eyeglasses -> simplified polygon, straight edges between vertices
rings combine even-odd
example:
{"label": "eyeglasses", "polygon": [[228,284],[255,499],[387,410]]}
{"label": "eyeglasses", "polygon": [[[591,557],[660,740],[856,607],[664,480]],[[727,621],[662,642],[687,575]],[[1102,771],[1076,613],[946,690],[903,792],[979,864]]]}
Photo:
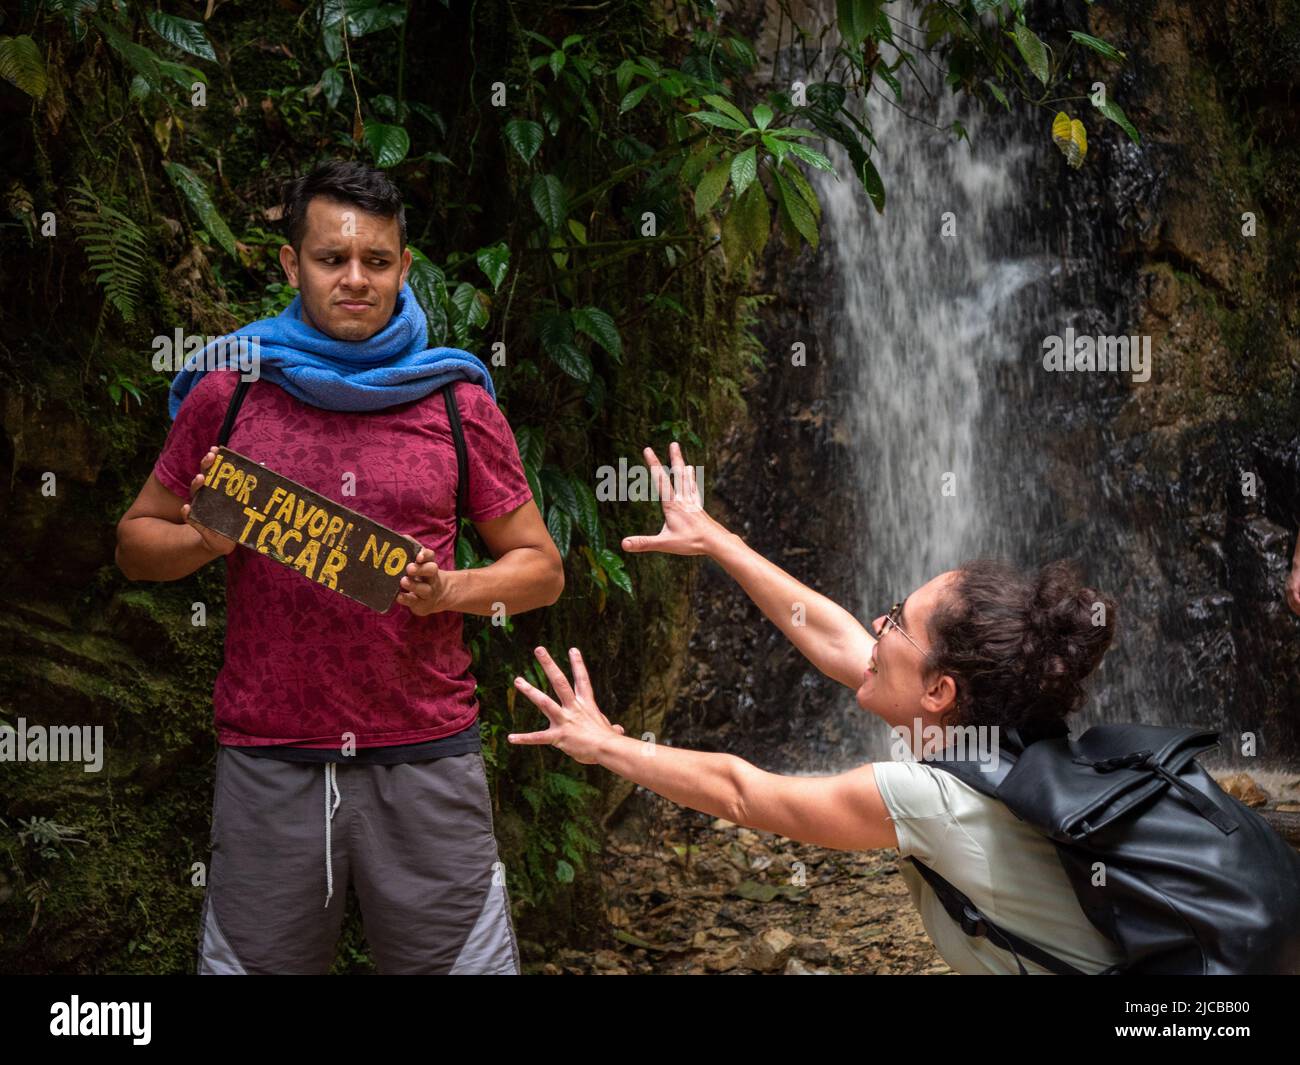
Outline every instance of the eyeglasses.
{"label": "eyeglasses", "polygon": [[893,604],[885,620],[880,626],[880,630],[877,634],[877,639],[882,639],[891,629],[895,629],[902,635],[927,659],[931,658],[931,654],[922,648],[902,628],[899,623],[906,600]]}

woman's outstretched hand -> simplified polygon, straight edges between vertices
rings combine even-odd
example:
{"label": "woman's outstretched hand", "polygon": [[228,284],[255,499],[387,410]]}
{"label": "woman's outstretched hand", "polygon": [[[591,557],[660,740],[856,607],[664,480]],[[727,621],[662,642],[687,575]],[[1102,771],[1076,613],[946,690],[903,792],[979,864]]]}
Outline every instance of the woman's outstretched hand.
{"label": "woman's outstretched hand", "polygon": [[647,447],[643,452],[655,481],[664,515],[664,526],[656,536],[626,536],[622,541],[622,548],[629,553],[656,551],[680,555],[707,555],[726,530],[706,513],[703,507],[693,467],[686,465],[679,445],[674,441],[670,446],[672,481],[651,448]]}
{"label": "woman's outstretched hand", "polygon": [[540,732],[508,734],[509,742],[519,744],[547,744],[556,746],[580,763],[591,764],[597,761],[596,750],[601,739],[611,734],[624,734],[622,726],[612,725],[597,705],[587,671],[577,648],[570,648],[570,659],[575,683],[572,687],[562,671],[554,662],[544,647],[537,647],[535,654],[555,693],[561,699],[559,704],[521,677],[515,677],[515,686],[547,716],[550,727]]}

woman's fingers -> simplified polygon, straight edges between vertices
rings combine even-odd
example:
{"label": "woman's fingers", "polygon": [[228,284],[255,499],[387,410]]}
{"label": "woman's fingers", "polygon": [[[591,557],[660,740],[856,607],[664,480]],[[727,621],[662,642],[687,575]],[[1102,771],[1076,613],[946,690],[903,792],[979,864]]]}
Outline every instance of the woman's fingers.
{"label": "woman's fingers", "polygon": [[589,676],[579,650],[575,647],[570,649],[570,660],[574,678],[574,683],[578,696],[583,699],[594,708],[596,703]]}
{"label": "woman's fingers", "polygon": [[553,730],[549,729],[541,732],[525,733],[514,733],[508,734],[509,742],[520,745],[548,745],[555,741],[556,736]]}
{"label": "woman's fingers", "polygon": [[575,701],[575,695],[566,677],[543,646],[535,649],[535,654],[562,705],[567,705]]}
{"label": "woman's fingers", "polygon": [[646,447],[643,453],[650,468],[651,473],[656,479],[661,504],[671,502],[674,498],[671,482],[662,464],[658,459],[652,448]]}
{"label": "woman's fingers", "polygon": [[548,695],[535,687],[522,677],[516,677],[514,682],[517,689],[522,693],[547,716],[548,720],[553,721],[562,708]]}

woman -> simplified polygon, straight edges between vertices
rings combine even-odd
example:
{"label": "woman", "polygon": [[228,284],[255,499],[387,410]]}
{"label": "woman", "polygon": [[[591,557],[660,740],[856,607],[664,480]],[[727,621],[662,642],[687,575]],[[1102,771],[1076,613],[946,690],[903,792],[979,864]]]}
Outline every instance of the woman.
{"label": "woman", "polygon": [[[1113,603],[1081,583],[1067,562],[1052,563],[1028,578],[1003,563],[980,561],[937,575],[873,623],[874,637],[846,611],[763,558],[703,512],[693,474],[676,443],[671,444],[672,484],[651,448],[643,452],[658,482],[666,524],[657,536],[625,538],[624,550],[708,556],[723,566],[819,671],[855,690],[858,704],[909,736],[919,722],[926,736],[942,725],[982,726],[986,735],[1007,727],[1049,725],[1078,709],[1083,699],[1082,681],[1097,667],[1113,636]],[[545,731],[509,735],[514,744],[553,744],[581,763],[600,765],[681,805],[802,842],[844,850],[895,848],[932,868],[965,894],[990,920],[1088,973],[1122,961],[1122,953],[1087,921],[1050,841],[998,803],[945,772],[914,761],[876,762],[830,777],[793,777],[765,772],[735,756],[649,744],[622,734],[600,711],[579,651],[570,648],[573,686],[543,647],[535,650],[557,699],[516,678],[515,684],[550,720]],[[960,973],[1016,973],[1016,961],[1008,951],[962,932],[909,861],[899,866],[936,950]],[[1026,959],[1029,972],[1048,971]]]}

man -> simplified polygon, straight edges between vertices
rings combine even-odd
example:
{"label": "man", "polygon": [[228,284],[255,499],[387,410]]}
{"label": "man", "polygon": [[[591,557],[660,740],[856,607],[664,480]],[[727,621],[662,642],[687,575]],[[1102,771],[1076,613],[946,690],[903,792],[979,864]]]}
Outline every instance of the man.
{"label": "man", "polygon": [[[228,447],[426,546],[404,574],[394,605],[381,614],[314,583],[289,567],[189,521],[189,500],[203,483],[239,374],[186,368],[171,386],[174,423],[148,482],[118,524],[117,564],[131,580],[178,580],[218,557],[226,558],[228,615],[224,663],[214,687],[214,713],[219,742],[211,835],[212,861],[200,925],[199,973],[326,973],[333,961],[349,881],[358,895],[367,939],[382,973],[518,973],[519,963],[479,742],[475,685],[460,614],[516,613],[552,604],[564,588],[562,562],[531,496],[512,432],[497,406],[487,367],[466,351],[427,348],[424,315],[405,280],[411,264],[401,193],[382,172],[335,160],[286,185],[281,263],[298,296],[282,314],[236,331],[260,338],[260,371],[235,415]],[[443,386],[454,390],[468,461],[467,513],[496,561],[482,568],[455,570],[457,454]]]}

